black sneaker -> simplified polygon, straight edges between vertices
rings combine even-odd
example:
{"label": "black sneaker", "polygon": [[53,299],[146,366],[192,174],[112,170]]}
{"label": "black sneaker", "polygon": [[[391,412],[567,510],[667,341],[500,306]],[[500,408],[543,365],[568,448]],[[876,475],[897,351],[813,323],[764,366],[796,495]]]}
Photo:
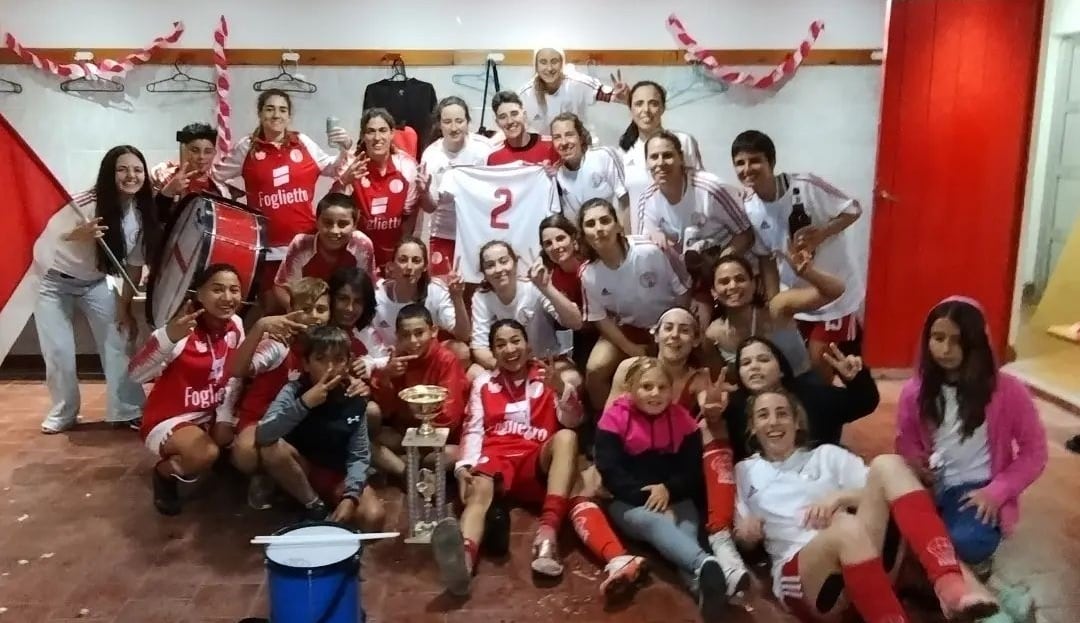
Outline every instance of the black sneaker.
{"label": "black sneaker", "polygon": [[305,507],[301,514],[301,521],[325,521],[330,513],[329,507],[320,498],[311,504]]}
{"label": "black sneaker", "polygon": [[712,556],[705,560],[697,571],[698,589],[698,606],[704,622],[708,623],[721,620],[727,605],[727,586],[723,570],[718,560]]}
{"label": "black sneaker", "polygon": [[181,510],[181,504],[177,480],[171,477],[162,476],[155,468],[152,477],[154,500],[154,505],[160,514],[168,516],[174,516],[180,514]]}
{"label": "black sneaker", "polygon": [[469,595],[472,571],[469,566],[468,554],[465,548],[465,543],[456,519],[449,517],[441,520],[436,524],[431,537],[431,545],[434,557],[440,573],[440,579],[446,589],[454,596],[465,597]]}
{"label": "black sneaker", "polygon": [[511,528],[511,521],[510,510],[503,496],[496,496],[486,512],[484,522],[484,536],[481,546],[485,553],[493,557],[499,557],[506,556],[509,551]]}

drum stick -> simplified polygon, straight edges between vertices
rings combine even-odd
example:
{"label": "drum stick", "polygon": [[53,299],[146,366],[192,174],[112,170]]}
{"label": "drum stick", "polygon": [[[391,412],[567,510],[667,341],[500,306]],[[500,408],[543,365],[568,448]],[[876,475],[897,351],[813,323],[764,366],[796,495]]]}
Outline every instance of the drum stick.
{"label": "drum stick", "polygon": [[396,538],[400,536],[400,532],[383,532],[379,533],[352,533],[336,535],[301,535],[291,536],[287,535],[273,536],[259,536],[252,539],[249,543],[259,545],[283,545],[287,546],[314,545],[326,545],[355,543],[360,541]]}
{"label": "drum stick", "polygon": [[[141,291],[131,278],[124,266],[118,259],[102,238],[96,238],[97,242],[105,252],[108,259],[113,266],[118,270],[120,275],[124,280],[132,289],[135,294],[140,294]],[[84,224],[91,222],[74,203],[71,204],[75,207],[75,211]]]}

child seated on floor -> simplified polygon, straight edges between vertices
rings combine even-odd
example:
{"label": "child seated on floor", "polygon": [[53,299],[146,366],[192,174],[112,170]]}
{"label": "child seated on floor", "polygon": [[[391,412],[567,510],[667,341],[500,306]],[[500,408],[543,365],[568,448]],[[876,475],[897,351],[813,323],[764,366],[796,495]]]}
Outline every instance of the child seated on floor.
{"label": "child seated on floor", "polygon": [[354,525],[363,531],[376,531],[381,528],[385,514],[383,506],[373,490],[366,485],[371,456],[365,413],[367,398],[356,392],[367,388],[361,383],[349,383],[348,368],[350,349],[350,338],[341,328],[322,326],[312,328],[301,337],[299,352],[303,373],[283,388],[255,428],[255,442],[264,467],[277,484],[305,507],[304,518],[311,520],[328,520]]}

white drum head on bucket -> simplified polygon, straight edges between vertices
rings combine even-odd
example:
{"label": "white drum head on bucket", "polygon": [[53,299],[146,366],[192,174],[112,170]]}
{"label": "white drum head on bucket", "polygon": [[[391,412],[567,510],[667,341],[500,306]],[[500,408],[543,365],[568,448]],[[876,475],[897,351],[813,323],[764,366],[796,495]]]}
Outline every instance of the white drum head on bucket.
{"label": "white drum head on bucket", "polygon": [[[266,557],[272,562],[292,568],[317,568],[337,563],[348,559],[358,553],[360,546],[359,542],[353,543],[314,544],[310,543],[293,545],[273,544],[266,547]],[[306,537],[329,536],[338,536],[352,533],[348,530],[339,526],[321,525],[301,527],[284,533],[281,536],[302,536]]]}

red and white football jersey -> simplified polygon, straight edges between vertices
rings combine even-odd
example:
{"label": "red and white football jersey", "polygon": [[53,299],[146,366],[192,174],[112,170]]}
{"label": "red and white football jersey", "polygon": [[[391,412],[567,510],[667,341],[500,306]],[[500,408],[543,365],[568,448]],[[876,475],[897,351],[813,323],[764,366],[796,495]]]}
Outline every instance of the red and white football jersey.
{"label": "red and white football jersey", "polygon": [[367,271],[369,275],[375,275],[374,247],[371,240],[359,230],[354,232],[344,248],[334,252],[319,249],[318,234],[299,234],[291,242],[275,277],[275,285],[285,287],[290,283],[303,277],[315,277],[327,281],[337,268],[359,267]]}
{"label": "red and white football jersey", "polygon": [[[626,186],[629,198],[631,231],[638,231],[636,208],[646,190],[653,182],[645,157],[645,141],[639,138],[629,150],[622,152]],[[683,151],[685,167],[701,171],[704,168],[699,148],[696,140],[689,134],[679,131],[671,131],[680,141]]]}
{"label": "red and white football jersey", "polygon": [[527,454],[547,441],[560,427],[556,394],[542,380],[542,373],[537,365],[531,363],[525,379],[514,380],[499,372],[481,375],[473,382],[462,432],[462,456],[456,467],[473,467],[479,463],[484,455],[513,457]]}
{"label": "red and white football jersey", "polygon": [[369,372],[386,366],[389,360],[389,354],[390,343],[383,341],[374,327],[369,326],[362,329],[354,328],[349,332],[352,352],[353,357],[359,357],[365,361]]}
{"label": "red and white football jersey", "polygon": [[323,151],[312,139],[301,133],[290,132],[280,146],[253,135],[243,136],[231,150],[213,169],[213,175],[218,182],[225,183],[242,176],[249,207],[262,213],[267,219],[270,251],[266,260],[277,261],[283,257],[286,247],[297,234],[315,232],[314,204],[315,185],[320,176],[336,177],[342,169],[347,155],[342,151],[336,159]]}
{"label": "red and white football jersey", "polygon": [[687,292],[688,288],[680,279],[673,267],[670,258],[656,244],[641,238],[629,237],[626,257],[619,267],[612,270],[599,260],[591,261],[582,267],[581,278],[585,302],[584,310],[585,320],[594,322],[608,317],[618,324],[624,324],[642,329],[652,329],[662,313],[677,304],[679,298]]}
{"label": "red and white football jersey", "polygon": [[415,212],[418,194],[415,182],[418,168],[415,159],[399,150],[391,154],[384,171],[379,171],[375,163],[369,163],[367,176],[353,182],[350,189],[357,201],[359,216],[357,228],[368,236],[373,243],[376,266],[381,268],[392,260],[394,247],[402,239],[404,221]]}
{"label": "red and white football jersey", "polygon": [[504,138],[493,145],[493,150],[487,160],[487,164],[493,166],[497,165],[521,163],[542,165],[557,163],[560,158],[550,137],[542,134],[530,133],[528,142],[522,147],[514,147],[506,143]]}
{"label": "red and white football jersey", "polygon": [[[376,285],[376,313],[371,326],[383,342],[388,345],[396,344],[396,322],[398,314],[403,307],[411,302],[400,302],[391,298],[392,281],[382,279]],[[450,333],[457,322],[456,312],[452,298],[446,287],[440,282],[432,280],[428,285],[424,300],[424,306],[431,314],[436,327]]]}
{"label": "red and white football jersey", "polygon": [[621,198],[627,194],[622,159],[614,150],[608,147],[592,147],[586,150],[577,170],[570,170],[564,164],[558,169],[556,177],[561,191],[560,195],[563,214],[576,225],[582,204],[593,198],[602,198],[607,200],[614,206],[618,207]]}
{"label": "red and white football jersey", "polygon": [[537,95],[535,83],[533,79],[517,90],[526,111],[531,129],[546,134],[550,132],[550,124],[555,117],[564,112],[572,112],[585,123],[589,106],[597,101],[610,101],[613,93],[611,88],[595,77],[582,73],[564,65],[563,72],[564,77],[555,93],[543,93],[543,105]]}
{"label": "red and white football jersey", "polygon": [[552,357],[562,354],[568,349],[560,345],[555,324],[559,319],[553,304],[531,281],[519,280],[516,285],[515,298],[504,305],[495,292],[488,290],[477,291],[472,300],[472,320],[473,332],[470,348],[489,349],[489,336],[491,328],[495,321],[502,319],[515,319],[525,327],[532,352],[539,357]]}
{"label": "red and white football jersey", "polygon": [[426,148],[421,158],[421,163],[430,177],[429,192],[432,204],[436,206],[430,217],[430,233],[431,237],[453,240],[456,234],[456,217],[455,202],[439,203],[443,177],[452,166],[481,166],[487,164],[487,159],[493,149],[492,143],[486,138],[478,134],[467,134],[462,150],[452,153],[445,148],[444,140],[440,138]]}
{"label": "red and white football jersey", "polygon": [[258,422],[286,383],[299,379],[303,371],[302,359],[296,350],[276,340],[267,338],[260,341],[252,358],[251,367],[252,378],[243,391],[236,410],[237,416],[237,431]]}
{"label": "red and white football jersey", "polygon": [[228,377],[225,367],[228,357],[244,339],[243,321],[235,314],[221,331],[210,332],[201,325],[176,343],[170,341],[164,327],[155,330],[148,340],[130,361],[128,371],[133,381],[143,383],[156,379],[145,404],[140,433],[144,439],[157,424],[177,416],[215,413],[217,422],[236,423],[234,410],[240,387],[240,379]]}
{"label": "red and white football jersey", "polygon": [[442,188],[454,195],[457,209],[457,229],[455,255],[464,281],[477,284],[482,281],[477,251],[490,240],[505,240],[524,261],[518,264],[524,272],[530,258],[540,257],[538,226],[547,215],[560,211],[555,181],[540,166],[514,164],[491,167],[452,167],[442,180]]}
{"label": "red and white football jersey", "polygon": [[712,173],[687,169],[686,182],[682,197],[674,204],[668,201],[656,184],[651,185],[642,196],[637,207],[637,223],[639,230],[634,233],[647,235],[657,231],[664,233],[668,239],[675,242],[681,251],[727,246],[734,236],[751,229],[750,220],[742,204],[742,193],[739,187],[726,184]]}

